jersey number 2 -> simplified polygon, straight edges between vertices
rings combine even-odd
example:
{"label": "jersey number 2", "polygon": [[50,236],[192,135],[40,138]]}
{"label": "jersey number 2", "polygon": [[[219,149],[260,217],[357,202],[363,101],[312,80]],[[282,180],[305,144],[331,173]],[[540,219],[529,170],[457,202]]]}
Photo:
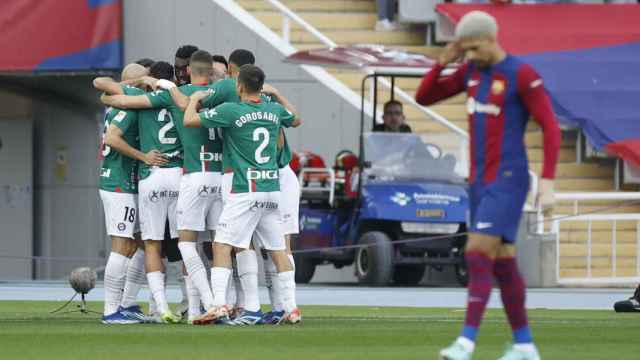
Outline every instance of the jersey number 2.
{"label": "jersey number 2", "polygon": [[170,113],[168,113],[166,109],[162,109],[158,115],[158,122],[164,122],[167,115],[169,119],[167,123],[160,129],[158,134],[159,140],[161,144],[175,144],[178,138],[170,137],[165,136],[174,126],[173,120]]}
{"label": "jersey number 2", "polygon": [[264,164],[270,160],[270,156],[262,156],[262,153],[268,145],[269,141],[269,133],[267,129],[262,127],[254,129],[253,136],[253,141],[255,142],[260,141],[261,136],[263,138],[262,141],[255,151],[255,159],[258,164]]}

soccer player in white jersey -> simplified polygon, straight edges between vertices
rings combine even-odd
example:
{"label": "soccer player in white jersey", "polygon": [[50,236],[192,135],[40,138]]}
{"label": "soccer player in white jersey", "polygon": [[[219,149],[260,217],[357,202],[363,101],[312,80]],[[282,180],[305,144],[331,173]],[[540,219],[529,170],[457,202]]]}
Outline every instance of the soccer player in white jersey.
{"label": "soccer player in white jersey", "polygon": [[[249,249],[252,238],[271,254],[278,271],[277,286],[281,287],[281,291],[285,313],[282,321],[295,324],[301,320],[301,315],[295,302],[295,277],[292,265],[286,255],[279,210],[280,196],[279,175],[277,161],[277,140],[281,126],[297,126],[301,122],[280,104],[265,101],[259,96],[264,82],[264,72],[254,65],[243,65],[240,69],[237,81],[237,92],[240,96],[240,102],[223,104],[200,114],[196,111],[199,101],[208,95],[204,92],[197,92],[192,95],[185,114],[185,126],[192,127],[222,128],[224,144],[223,210],[214,242],[214,265],[212,272],[215,307],[194,323],[203,324],[227,318],[230,309],[226,301],[227,286],[231,272],[231,248]],[[245,309],[231,324],[252,325],[264,323],[259,301],[245,299]],[[257,280],[251,284],[243,282],[243,286],[248,285],[257,289]]]}
{"label": "soccer player in white jersey", "polygon": [[[137,209],[137,159],[149,165],[163,165],[168,161],[157,150],[152,150],[145,154],[138,150],[138,114],[134,111],[128,111],[109,107],[106,111],[103,140],[101,151],[102,164],[100,172],[99,192],[104,208],[107,233],[111,236],[112,248],[105,270],[104,280],[105,286],[105,304],[102,322],[106,324],[128,324],[142,322],[144,318],[139,307],[135,302],[139,289],[144,283],[144,251],[137,246],[135,239],[138,232]],[[122,81],[146,75],[147,71],[142,65],[130,64],[122,71]],[[134,93],[143,92],[139,89],[115,83],[118,88],[125,92]],[[93,83],[99,89],[109,81],[99,78]]]}

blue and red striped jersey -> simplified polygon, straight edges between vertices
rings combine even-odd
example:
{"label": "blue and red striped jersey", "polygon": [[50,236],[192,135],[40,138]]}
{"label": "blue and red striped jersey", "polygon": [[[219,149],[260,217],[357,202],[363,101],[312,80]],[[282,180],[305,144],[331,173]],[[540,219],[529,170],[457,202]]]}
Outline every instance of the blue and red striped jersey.
{"label": "blue and red striped jersey", "polygon": [[542,174],[543,178],[554,178],[560,143],[560,132],[548,97],[541,79],[534,69],[514,56],[509,55],[504,59],[491,67],[480,68],[471,63],[465,63],[450,76],[440,77],[443,66],[437,65],[424,77],[416,95],[416,101],[423,105],[429,105],[467,90],[466,108],[468,113],[470,140],[470,183],[490,184],[501,174],[528,175],[528,161],[524,138],[528,120],[532,114],[544,131],[544,165]]}

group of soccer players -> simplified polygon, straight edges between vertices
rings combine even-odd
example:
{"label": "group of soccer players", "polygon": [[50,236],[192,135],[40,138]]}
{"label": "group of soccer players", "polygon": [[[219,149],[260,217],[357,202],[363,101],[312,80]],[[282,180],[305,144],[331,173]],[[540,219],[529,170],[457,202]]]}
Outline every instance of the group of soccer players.
{"label": "group of soccer players", "polygon": [[[112,249],[105,270],[105,306],[102,322],[108,324],[132,324],[144,322],[178,323],[182,317],[170,310],[165,293],[165,266],[163,254],[171,261],[182,259],[184,278],[183,296],[188,299],[187,319],[190,324],[199,325],[215,323],[233,325],[296,323],[302,320],[295,299],[294,264],[290,249],[290,236],[298,233],[299,184],[289,165],[292,156],[283,128],[300,126],[300,121],[292,104],[273,87],[265,84],[265,73],[255,64],[255,57],[249,50],[234,50],[227,59],[189,45],[178,48],[174,66],[166,62],[145,59],[124,67],[120,82],[104,77],[94,79],[94,86],[103,93],[100,100],[107,106],[100,176],[100,194],[104,207],[107,232],[112,238]],[[258,293],[258,257],[255,249],[262,250],[272,310],[266,313],[261,311]],[[212,262],[210,277],[197,250],[198,233],[207,232],[211,241],[204,243],[205,252]],[[149,317],[143,313],[137,301],[139,290],[146,282],[152,295]]]}

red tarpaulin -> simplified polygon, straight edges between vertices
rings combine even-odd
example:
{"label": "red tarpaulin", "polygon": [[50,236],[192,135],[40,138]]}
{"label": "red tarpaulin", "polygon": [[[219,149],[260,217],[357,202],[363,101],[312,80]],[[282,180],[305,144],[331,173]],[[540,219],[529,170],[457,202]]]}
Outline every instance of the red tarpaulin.
{"label": "red tarpaulin", "polygon": [[499,40],[506,50],[514,54],[525,54],[552,51],[585,49],[600,46],[610,46],[623,44],[640,40],[640,5],[634,4],[615,4],[607,5],[585,4],[547,4],[525,5],[508,5],[440,4],[436,6],[436,11],[443,15],[455,24],[467,13],[473,10],[482,10],[494,16],[499,26]]}

